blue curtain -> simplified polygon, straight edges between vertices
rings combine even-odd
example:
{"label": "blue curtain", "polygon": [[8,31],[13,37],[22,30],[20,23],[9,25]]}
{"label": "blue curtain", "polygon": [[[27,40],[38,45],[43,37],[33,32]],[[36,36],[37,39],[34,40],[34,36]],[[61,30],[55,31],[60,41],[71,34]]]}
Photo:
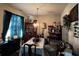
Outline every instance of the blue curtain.
{"label": "blue curtain", "polygon": [[10,36],[12,39],[15,34],[16,36],[17,34],[18,38],[22,38],[23,36],[23,22],[21,21],[23,21],[21,17],[16,15],[12,15],[9,28],[10,31],[10,35],[12,36]]}

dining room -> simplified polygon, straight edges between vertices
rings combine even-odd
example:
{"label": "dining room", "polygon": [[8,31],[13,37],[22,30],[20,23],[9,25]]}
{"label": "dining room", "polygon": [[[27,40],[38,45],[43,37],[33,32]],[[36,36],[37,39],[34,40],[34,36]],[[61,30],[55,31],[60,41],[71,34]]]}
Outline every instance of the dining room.
{"label": "dining room", "polygon": [[79,55],[78,51],[79,53],[78,41],[79,35],[78,28],[79,30],[78,15],[78,4],[76,3],[0,3],[0,20],[1,18],[0,23],[0,56],[77,56]]}

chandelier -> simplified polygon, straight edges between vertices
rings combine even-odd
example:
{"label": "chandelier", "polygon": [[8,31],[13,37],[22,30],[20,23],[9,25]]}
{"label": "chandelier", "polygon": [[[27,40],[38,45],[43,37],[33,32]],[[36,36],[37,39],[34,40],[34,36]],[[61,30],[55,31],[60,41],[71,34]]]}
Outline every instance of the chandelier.
{"label": "chandelier", "polygon": [[36,29],[39,25],[37,22],[38,16],[38,12],[39,8],[37,8],[37,14],[34,21],[33,20],[33,25]]}

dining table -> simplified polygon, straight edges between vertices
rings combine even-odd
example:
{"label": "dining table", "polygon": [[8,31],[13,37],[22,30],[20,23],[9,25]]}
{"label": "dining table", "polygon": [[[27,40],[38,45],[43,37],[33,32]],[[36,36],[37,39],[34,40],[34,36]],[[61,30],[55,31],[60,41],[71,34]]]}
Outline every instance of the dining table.
{"label": "dining table", "polygon": [[[36,54],[40,56],[44,56],[44,47],[45,39],[43,38],[39,38],[39,42],[36,43]],[[26,42],[21,45],[21,49],[20,53],[21,57],[25,52],[27,55],[28,51],[28,46],[24,44],[35,44],[35,42],[33,40],[36,38],[34,37],[33,37]],[[34,51],[34,47],[31,47],[32,51],[33,54]],[[24,47],[24,45],[25,45],[25,46]],[[24,50],[25,50],[25,51],[24,52]]]}

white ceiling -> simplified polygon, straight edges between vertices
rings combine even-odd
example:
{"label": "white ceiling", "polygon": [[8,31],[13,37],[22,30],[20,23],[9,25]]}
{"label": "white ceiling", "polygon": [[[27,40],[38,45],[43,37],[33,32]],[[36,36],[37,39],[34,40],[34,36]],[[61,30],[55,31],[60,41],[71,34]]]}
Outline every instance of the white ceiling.
{"label": "white ceiling", "polygon": [[28,15],[37,15],[37,8],[39,8],[38,13],[40,15],[52,15],[52,14],[56,15],[60,15],[63,11],[67,4],[65,3],[11,3],[12,6],[14,6],[22,11]]}

